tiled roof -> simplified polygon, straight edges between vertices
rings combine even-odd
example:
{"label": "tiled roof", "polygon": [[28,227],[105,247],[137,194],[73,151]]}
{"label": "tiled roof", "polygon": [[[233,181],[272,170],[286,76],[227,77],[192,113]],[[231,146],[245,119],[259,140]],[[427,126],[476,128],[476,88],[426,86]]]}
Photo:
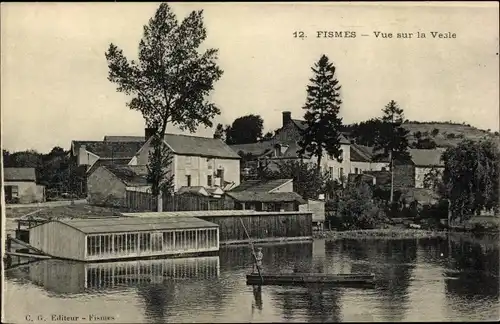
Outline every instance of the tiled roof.
{"label": "tiled roof", "polygon": [[73,150],[74,154],[78,154],[78,151],[81,146],[84,145],[86,150],[102,158],[132,158],[139,150],[143,146],[144,142],[139,142],[135,141],[131,142],[88,141],[73,141]]}
{"label": "tiled roof", "polygon": [[226,192],[227,195],[231,197],[237,201],[244,202],[297,202],[302,204],[306,202],[300,195],[294,192],[279,192],[275,193],[261,192],[255,192],[248,190],[250,191],[232,192]]}
{"label": "tiled roof", "polygon": [[36,177],[35,168],[4,168],[4,181],[31,181],[36,182]]}
{"label": "tiled roof", "polygon": [[87,172],[88,175],[92,174],[97,169],[102,166],[115,165],[126,165],[130,162],[130,158],[125,158],[105,159],[100,158],[96,161]]}
{"label": "tiled roof", "polygon": [[372,158],[372,156],[365,151],[360,147],[359,148],[356,144],[352,144],[350,147],[350,160],[354,162],[371,162]]}
{"label": "tiled roof", "polygon": [[248,144],[230,145],[230,148],[237,153],[241,151],[247,154],[251,154],[255,156],[261,156],[265,154],[273,151],[274,147],[274,143],[271,141],[267,141],[263,142],[253,143]]}
{"label": "tiled roof", "polygon": [[61,220],[57,221],[87,234],[144,231],[150,232],[162,230],[177,229],[191,229],[198,228],[219,227],[215,224],[195,217],[166,217],[162,218],[156,217],[143,218],[135,217],[123,217],[119,218],[82,219]]}
{"label": "tiled roof", "polygon": [[188,211],[166,212],[146,212],[124,213],[120,214],[127,217],[146,218],[151,218],[156,217],[156,218],[179,217],[236,217],[250,215],[289,215],[306,214],[310,214],[310,212],[293,211],[277,212],[256,211],[252,210],[204,210],[200,211]]}
{"label": "tiled roof", "polygon": [[209,157],[214,157],[232,159],[240,159],[240,156],[226,144],[219,139],[204,137],[193,136],[174,134],[166,134],[164,138],[166,142],[176,154],[185,155],[191,155]]}
{"label": "tiled roof", "polygon": [[[307,124],[306,121],[302,120],[292,119],[292,121],[300,130],[304,130],[307,128]],[[340,136],[340,140],[341,144],[350,144],[350,142],[342,133]]]}
{"label": "tiled roof", "polygon": [[280,187],[289,182],[294,180],[290,179],[277,179],[275,180],[271,180],[267,181],[261,180],[248,180],[243,182],[238,186],[232,189],[230,192],[240,192],[244,191],[263,192],[269,192]]}
{"label": "tiled roof", "polygon": [[440,160],[442,155],[446,149],[442,148],[438,148],[434,149],[410,149],[409,151],[413,162],[416,166],[427,167],[431,167],[435,166],[444,167],[444,162]]}
{"label": "tiled roof", "polygon": [[147,186],[148,184],[147,179],[147,175],[148,171],[146,166],[139,166],[117,165],[109,165],[103,166],[126,184],[126,185],[131,186]]}
{"label": "tiled roof", "polygon": [[140,142],[144,143],[145,141],[145,137],[143,136],[115,136],[113,135],[109,136],[109,135],[104,137],[104,141],[111,142]]}

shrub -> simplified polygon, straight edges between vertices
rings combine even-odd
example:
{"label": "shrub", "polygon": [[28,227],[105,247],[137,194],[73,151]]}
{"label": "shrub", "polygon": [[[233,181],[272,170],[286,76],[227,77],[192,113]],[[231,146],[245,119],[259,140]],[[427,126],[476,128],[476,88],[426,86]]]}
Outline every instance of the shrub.
{"label": "shrub", "polygon": [[377,224],[384,218],[381,210],[373,200],[372,192],[369,186],[363,183],[358,185],[349,185],[345,190],[338,204],[338,212],[337,214],[341,221],[341,229],[370,229],[375,228]]}
{"label": "shrub", "polygon": [[431,133],[433,137],[434,136],[437,136],[439,133],[439,129],[435,128],[434,128]]}
{"label": "shrub", "polygon": [[454,133],[450,133],[446,135],[446,138],[451,139],[452,139],[456,137]]}

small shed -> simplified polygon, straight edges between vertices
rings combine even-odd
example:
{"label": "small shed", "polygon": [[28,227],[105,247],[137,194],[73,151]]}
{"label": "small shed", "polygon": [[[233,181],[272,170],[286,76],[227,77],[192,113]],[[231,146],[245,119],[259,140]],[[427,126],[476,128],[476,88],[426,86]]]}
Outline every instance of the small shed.
{"label": "small shed", "polygon": [[225,193],[229,199],[233,199],[235,203],[235,209],[240,210],[270,211],[298,211],[298,206],[305,203],[305,200],[298,194],[294,192],[271,192],[273,193],[265,192],[243,191],[234,192],[230,191]]}
{"label": "small shed", "polygon": [[60,258],[84,261],[92,261],[118,259],[139,258],[167,255],[195,254],[219,250],[219,232],[218,225],[195,217],[134,218],[130,217],[120,217],[118,218],[108,218],[53,220],[30,228],[30,244],[49,255]]}
{"label": "small shed", "polygon": [[39,185],[36,184],[36,175],[35,168],[4,168],[4,190],[6,203],[32,203],[45,201],[45,186]]}

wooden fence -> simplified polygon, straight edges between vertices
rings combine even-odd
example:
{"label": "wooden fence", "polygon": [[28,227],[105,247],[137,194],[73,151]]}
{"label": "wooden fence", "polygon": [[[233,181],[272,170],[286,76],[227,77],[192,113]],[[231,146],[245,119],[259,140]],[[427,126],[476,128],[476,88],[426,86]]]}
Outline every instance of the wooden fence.
{"label": "wooden fence", "polygon": [[[171,196],[163,195],[163,211],[184,211],[207,210],[230,210],[234,209],[234,202],[232,199],[205,197],[186,194],[179,195],[175,194]],[[157,197],[155,197],[150,193],[131,191],[126,190],[126,205],[129,210],[134,211],[157,211]]]}

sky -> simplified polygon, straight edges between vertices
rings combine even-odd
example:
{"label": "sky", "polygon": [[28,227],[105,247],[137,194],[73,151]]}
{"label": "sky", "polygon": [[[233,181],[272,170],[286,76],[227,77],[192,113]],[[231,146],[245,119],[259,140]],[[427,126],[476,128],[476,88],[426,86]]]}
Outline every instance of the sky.
{"label": "sky", "polygon": [[[335,65],[343,102],[340,113],[345,124],[380,116],[382,108],[391,100],[396,100],[409,120],[464,122],[483,129],[499,130],[499,22],[498,3],[402,3],[322,3],[171,3],[179,22],[194,10],[203,9],[208,36],[203,46],[219,49],[219,65],[225,71],[210,97],[222,111],[212,123],[230,124],[235,118],[251,113],[263,116],[265,130],[273,130],[281,126],[282,111],[292,111],[292,118],[301,118],[306,97],[306,87],[312,75],[311,67],[325,53]],[[116,86],[107,80],[108,68],[104,54],[110,43],[117,44],[129,59],[136,58],[143,27],[154,14],[160,3],[1,3],[1,93],[2,147],[11,151],[34,149],[40,152],[47,152],[57,145],[69,150],[72,140],[101,140],[106,135],[144,135],[144,121],[141,114],[126,107],[128,97],[116,91]],[[356,32],[356,38],[317,38],[317,31],[343,31]],[[433,38],[430,32],[455,33],[457,38]],[[213,136],[213,130],[201,127],[194,135]],[[393,38],[376,38],[374,32],[393,33]],[[412,39],[397,39],[397,33],[413,33]],[[307,38],[294,38],[294,32],[303,31]],[[426,38],[417,38],[417,32],[426,33]]]}

